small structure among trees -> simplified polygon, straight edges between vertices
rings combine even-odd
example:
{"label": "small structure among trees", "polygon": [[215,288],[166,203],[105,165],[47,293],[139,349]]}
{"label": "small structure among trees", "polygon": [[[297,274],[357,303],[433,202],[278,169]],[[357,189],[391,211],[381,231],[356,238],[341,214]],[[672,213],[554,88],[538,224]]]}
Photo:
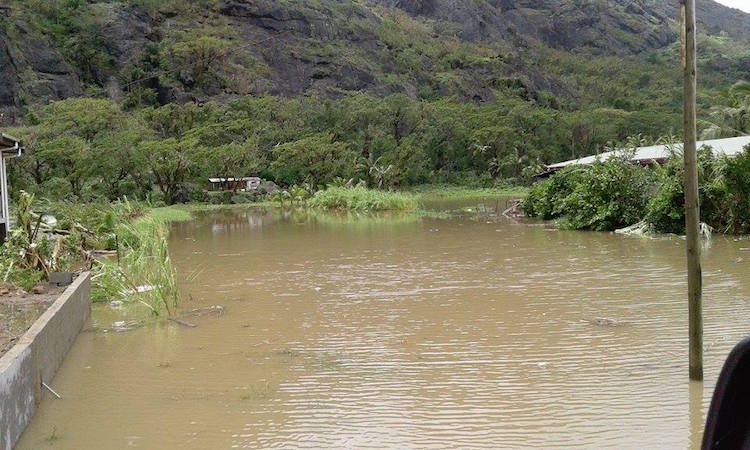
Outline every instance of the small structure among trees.
{"label": "small structure among trees", "polygon": [[9,203],[6,163],[7,159],[23,155],[24,148],[20,140],[4,133],[0,133],[0,223],[0,243],[4,243],[9,229],[9,210],[8,201]]}
{"label": "small structure among trees", "polygon": [[227,178],[223,177],[208,178],[211,185],[211,190],[216,191],[231,191],[235,192],[240,191],[253,192],[258,190],[262,182],[261,178],[256,177]]}

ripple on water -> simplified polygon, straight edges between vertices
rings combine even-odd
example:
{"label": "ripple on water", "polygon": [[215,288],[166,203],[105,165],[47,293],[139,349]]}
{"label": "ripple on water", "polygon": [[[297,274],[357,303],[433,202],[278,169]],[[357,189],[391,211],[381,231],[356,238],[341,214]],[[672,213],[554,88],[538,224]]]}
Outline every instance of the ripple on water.
{"label": "ripple on water", "polygon": [[[81,394],[60,403],[44,403],[21,448],[35,448],[56,425],[62,444],[78,449],[103,440],[125,445],[128,435],[143,447],[235,448],[688,448],[696,438],[711,388],[726,352],[748,331],[750,287],[742,264],[734,262],[740,243],[716,238],[705,258],[706,385],[700,405],[691,405],[687,377],[687,333],[683,242],[679,240],[643,240],[598,233],[549,232],[540,228],[457,219],[365,227],[347,227],[240,216],[223,215],[177,227],[170,248],[179,268],[202,267],[184,288],[206,305],[230,303],[223,317],[198,318],[199,328],[145,327],[123,336],[84,336],[56,380],[57,388],[70,391],[82,385]],[[116,422],[107,420],[112,404],[118,405]],[[97,376],[82,374],[85,366],[94,367]],[[239,226],[266,221],[274,226]]]}

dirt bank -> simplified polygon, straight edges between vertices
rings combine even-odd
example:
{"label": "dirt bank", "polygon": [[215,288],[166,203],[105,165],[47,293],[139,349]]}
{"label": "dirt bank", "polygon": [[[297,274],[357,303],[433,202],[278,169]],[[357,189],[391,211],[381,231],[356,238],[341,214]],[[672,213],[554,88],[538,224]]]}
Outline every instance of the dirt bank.
{"label": "dirt bank", "polygon": [[35,287],[33,292],[28,293],[23,290],[0,285],[0,356],[9,350],[43,312],[55,301],[64,290],[65,286],[60,287],[46,284]]}

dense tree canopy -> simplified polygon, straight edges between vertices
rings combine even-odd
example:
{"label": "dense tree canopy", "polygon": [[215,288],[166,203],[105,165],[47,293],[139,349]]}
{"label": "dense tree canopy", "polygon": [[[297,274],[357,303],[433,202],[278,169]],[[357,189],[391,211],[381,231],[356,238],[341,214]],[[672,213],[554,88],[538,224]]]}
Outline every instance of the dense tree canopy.
{"label": "dense tree canopy", "polygon": [[[262,176],[283,185],[306,183],[321,187],[337,178],[363,180],[376,187],[393,188],[428,182],[491,184],[495,182],[522,182],[543,164],[569,157],[590,154],[611,141],[621,141],[656,118],[646,113],[604,109],[569,111],[543,108],[512,96],[489,104],[460,103],[447,99],[420,102],[399,94],[380,99],[360,93],[334,101],[311,97],[287,99],[277,97],[243,98],[226,103],[176,104],[127,110],[108,99],[77,98],[31,108],[27,125],[11,130],[28,142],[28,152],[13,175],[14,181],[30,191],[43,191],[45,195],[116,198],[125,194],[140,197],[157,187],[169,203],[188,199],[190,191],[204,187],[208,176]],[[679,122],[679,116],[661,116],[658,123]]]}

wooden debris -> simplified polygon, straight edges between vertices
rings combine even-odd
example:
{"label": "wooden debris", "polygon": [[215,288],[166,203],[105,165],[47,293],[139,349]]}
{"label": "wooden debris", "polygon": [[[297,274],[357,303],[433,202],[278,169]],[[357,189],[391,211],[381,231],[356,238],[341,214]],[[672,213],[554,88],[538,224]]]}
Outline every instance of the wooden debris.
{"label": "wooden debris", "polygon": [[170,317],[169,320],[180,325],[190,328],[195,328],[198,326],[197,325],[179,318],[176,318]]}

